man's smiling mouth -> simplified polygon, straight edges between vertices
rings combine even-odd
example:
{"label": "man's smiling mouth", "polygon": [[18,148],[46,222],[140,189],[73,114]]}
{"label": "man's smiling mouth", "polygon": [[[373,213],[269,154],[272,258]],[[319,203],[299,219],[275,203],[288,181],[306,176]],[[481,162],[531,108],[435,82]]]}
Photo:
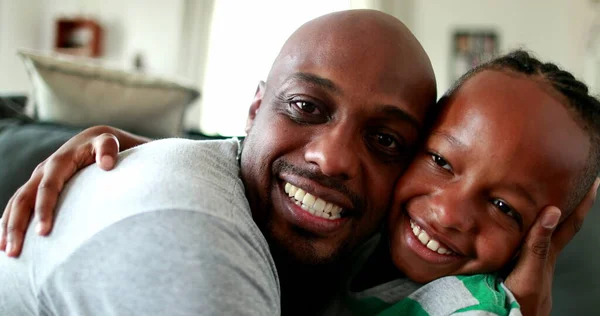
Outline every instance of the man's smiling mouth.
{"label": "man's smiling mouth", "polygon": [[431,236],[410,218],[410,225],[412,229],[412,232],[422,244],[432,251],[444,255],[455,255],[455,253],[446,246],[438,241],[430,237]]}
{"label": "man's smiling mouth", "polygon": [[284,189],[286,193],[295,204],[299,206],[304,210],[315,216],[321,217],[321,218],[333,220],[341,218],[342,211],[342,207],[326,201],[322,199],[304,191],[304,190],[286,182]]}

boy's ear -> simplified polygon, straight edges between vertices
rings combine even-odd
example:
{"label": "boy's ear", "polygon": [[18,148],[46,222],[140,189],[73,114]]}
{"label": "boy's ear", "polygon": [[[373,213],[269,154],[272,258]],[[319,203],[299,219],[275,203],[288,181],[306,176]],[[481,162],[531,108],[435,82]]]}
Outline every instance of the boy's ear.
{"label": "boy's ear", "polygon": [[252,102],[250,107],[245,130],[246,134],[248,134],[252,126],[253,126],[254,120],[257,114],[262,102],[264,94],[265,87],[265,83],[264,81],[260,81],[257,87],[254,98]]}

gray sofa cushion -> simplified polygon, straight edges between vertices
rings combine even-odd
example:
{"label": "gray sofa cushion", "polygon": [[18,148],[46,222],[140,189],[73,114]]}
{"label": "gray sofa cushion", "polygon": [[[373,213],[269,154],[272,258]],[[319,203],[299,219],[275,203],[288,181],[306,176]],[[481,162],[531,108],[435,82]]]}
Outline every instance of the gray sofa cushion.
{"label": "gray sofa cushion", "polygon": [[563,251],[558,259],[553,286],[553,309],[551,315],[597,315],[600,311],[600,255],[598,251],[600,247],[600,201],[597,201],[593,208],[588,214],[583,227],[574,239]]}
{"label": "gray sofa cushion", "polygon": [[31,175],[36,166],[46,158],[80,130],[78,129],[46,124],[25,124],[21,119],[0,119],[0,155],[1,159],[0,178],[0,215],[1,215],[8,201],[13,194]]}

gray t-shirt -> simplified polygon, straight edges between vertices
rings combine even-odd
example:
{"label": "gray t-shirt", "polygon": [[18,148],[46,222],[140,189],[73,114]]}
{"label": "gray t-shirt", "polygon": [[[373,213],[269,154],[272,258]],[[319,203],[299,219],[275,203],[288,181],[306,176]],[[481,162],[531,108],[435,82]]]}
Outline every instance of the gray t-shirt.
{"label": "gray t-shirt", "polygon": [[266,241],[254,223],[239,175],[237,157],[239,145],[236,140],[201,142],[197,141],[170,139],[153,142],[122,153],[115,171],[105,172],[93,165],[81,171],[68,184],[60,198],[54,229],[49,237],[37,237],[32,226],[28,231],[22,255],[16,260],[0,254],[0,315],[275,315],[280,313],[280,291],[275,266]]}

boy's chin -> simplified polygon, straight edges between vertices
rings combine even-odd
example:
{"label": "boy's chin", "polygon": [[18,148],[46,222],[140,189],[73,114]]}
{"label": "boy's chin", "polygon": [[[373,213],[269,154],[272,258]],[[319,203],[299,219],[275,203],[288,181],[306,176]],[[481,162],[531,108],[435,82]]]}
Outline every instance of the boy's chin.
{"label": "boy's chin", "polygon": [[447,275],[441,273],[437,274],[433,274],[431,273],[433,272],[429,271],[428,272],[418,273],[414,273],[406,274],[409,279],[413,281],[418,283],[425,284],[442,277]]}

